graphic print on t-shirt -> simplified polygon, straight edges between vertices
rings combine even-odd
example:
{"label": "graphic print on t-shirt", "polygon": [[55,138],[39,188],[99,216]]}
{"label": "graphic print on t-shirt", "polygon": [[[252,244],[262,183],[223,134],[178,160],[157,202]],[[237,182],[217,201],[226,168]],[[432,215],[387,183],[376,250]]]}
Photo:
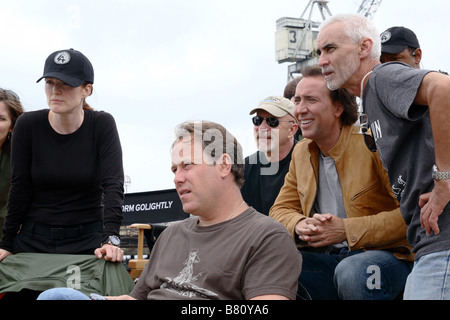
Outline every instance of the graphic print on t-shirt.
{"label": "graphic print on t-shirt", "polygon": [[400,201],[404,193],[407,183],[403,178],[402,175],[400,175],[397,181],[398,183],[393,185],[392,188],[393,191],[397,199]]}
{"label": "graphic print on t-shirt", "polygon": [[200,296],[206,298],[218,297],[218,294],[206,289],[201,288],[191,283],[198,279],[206,274],[205,270],[195,275],[194,274],[194,264],[200,263],[199,250],[197,249],[191,249],[191,250],[187,259],[184,263],[185,267],[181,270],[177,277],[173,278],[165,277],[166,282],[160,287],[162,288],[186,297],[193,297]]}
{"label": "graphic print on t-shirt", "polygon": [[375,120],[377,121],[372,122],[370,126],[371,126],[372,137],[373,136],[376,142],[378,140],[382,138],[383,138],[382,130],[380,122],[380,120]]}

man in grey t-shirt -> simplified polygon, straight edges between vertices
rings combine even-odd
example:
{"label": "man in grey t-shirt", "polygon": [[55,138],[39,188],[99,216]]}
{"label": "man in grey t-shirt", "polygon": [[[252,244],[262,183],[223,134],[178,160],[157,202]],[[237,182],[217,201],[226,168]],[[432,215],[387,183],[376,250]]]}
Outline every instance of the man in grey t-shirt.
{"label": "man in grey t-shirt", "polygon": [[251,299],[268,299],[275,300],[296,299],[297,280],[301,270],[302,259],[291,236],[281,224],[249,207],[243,200],[240,190],[244,177],[242,149],[235,138],[223,127],[215,123],[203,121],[182,123],[176,130],[176,140],[172,149],[172,170],[175,176],[174,182],[185,212],[195,216],[166,229],[158,239],[148,263],[131,295],[134,299],[230,299],[234,300]]}
{"label": "man in grey t-shirt", "polygon": [[174,182],[185,212],[196,216],[165,230],[154,247],[148,264],[131,296],[138,299],[270,299],[275,300],[296,298],[297,278],[301,269],[301,256],[296,247],[294,242],[282,225],[250,208],[243,200],[240,191],[244,177],[242,151],[236,139],[223,127],[215,123],[202,121],[182,124],[176,130],[177,139],[172,150],[172,170],[175,176]]}
{"label": "man in grey t-shirt", "polygon": [[392,188],[399,201],[404,218],[408,226],[408,239],[415,252],[415,265],[407,281],[404,299],[450,299],[450,291],[445,290],[450,251],[450,158],[449,146],[450,136],[450,77],[437,72],[414,69],[404,64],[392,63],[380,66],[381,42],[378,32],[371,21],[361,15],[351,14],[344,14],[331,17],[322,24],[317,40],[318,52],[320,56],[319,64],[322,68],[330,89],[345,88],[362,99],[360,109],[360,123],[362,131],[366,131],[367,115],[371,125],[373,139],[366,133],[365,141],[372,150],[378,149],[382,161],[388,172]]}

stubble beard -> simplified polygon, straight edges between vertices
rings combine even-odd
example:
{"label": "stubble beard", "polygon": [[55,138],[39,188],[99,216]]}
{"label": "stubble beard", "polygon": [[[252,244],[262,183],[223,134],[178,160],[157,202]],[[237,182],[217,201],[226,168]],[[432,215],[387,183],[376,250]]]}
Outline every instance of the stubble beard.
{"label": "stubble beard", "polygon": [[343,87],[351,77],[355,74],[358,69],[358,64],[351,60],[349,60],[344,63],[340,65],[339,69],[332,68],[328,69],[323,69],[324,72],[333,72],[335,77],[332,79],[326,79],[328,89],[332,91],[336,90]]}

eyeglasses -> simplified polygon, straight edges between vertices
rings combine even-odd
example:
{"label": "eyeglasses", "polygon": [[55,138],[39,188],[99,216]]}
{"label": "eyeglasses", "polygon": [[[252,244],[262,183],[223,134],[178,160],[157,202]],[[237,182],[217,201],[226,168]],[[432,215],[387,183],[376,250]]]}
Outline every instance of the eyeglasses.
{"label": "eyeglasses", "polygon": [[377,152],[377,148],[374,137],[373,136],[366,133],[363,133],[364,140],[367,147],[371,152]]}
{"label": "eyeglasses", "polygon": [[265,119],[268,126],[270,126],[272,128],[277,128],[280,124],[282,122],[289,122],[294,123],[294,121],[282,121],[275,117],[268,117],[266,118],[258,116],[256,116],[252,118],[252,120],[253,124],[258,127],[261,126]]}
{"label": "eyeglasses", "polygon": [[375,140],[373,136],[366,133],[369,131],[369,120],[367,114],[364,113],[363,100],[364,86],[364,82],[367,77],[373,72],[371,70],[370,72],[366,74],[363,78],[361,82],[361,89],[360,100],[361,98],[360,104],[358,109],[359,121],[359,133],[363,135],[365,143],[368,149],[372,152],[376,152],[377,148]]}
{"label": "eyeglasses", "polygon": [[7,95],[9,95],[13,97],[15,99],[20,102],[20,98],[19,97],[15,92],[11,90],[7,90],[2,88],[0,88],[0,93],[3,92]]}
{"label": "eyeglasses", "polygon": [[373,136],[368,134],[369,129],[368,126],[368,117],[365,113],[360,113],[359,116],[359,132],[362,136],[363,134],[364,141],[368,149],[372,152],[376,152],[377,148],[374,137]]}

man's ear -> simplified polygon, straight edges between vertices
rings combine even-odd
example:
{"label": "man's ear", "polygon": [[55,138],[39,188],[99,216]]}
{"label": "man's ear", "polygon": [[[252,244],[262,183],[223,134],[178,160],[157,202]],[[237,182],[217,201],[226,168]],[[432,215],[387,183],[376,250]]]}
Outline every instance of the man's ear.
{"label": "man's ear", "polygon": [[297,132],[299,127],[297,123],[295,121],[294,125],[293,123],[290,129],[289,136],[289,138],[294,137]]}
{"label": "man's ear", "polygon": [[336,103],[334,104],[335,110],[335,114],[336,118],[340,118],[342,115],[344,111],[344,108],[341,103]]}
{"label": "man's ear", "polygon": [[422,51],[419,47],[418,49],[416,49],[413,56],[416,64],[419,65],[420,65],[420,64],[422,57]]}
{"label": "man's ear", "polygon": [[373,47],[373,43],[372,39],[368,38],[366,38],[362,40],[359,50],[360,58],[365,58],[370,55],[371,52]]}
{"label": "man's ear", "polygon": [[232,165],[232,161],[231,157],[227,154],[222,154],[222,155],[218,160],[216,166],[218,169],[220,173],[222,178],[224,178],[228,176],[231,172]]}

